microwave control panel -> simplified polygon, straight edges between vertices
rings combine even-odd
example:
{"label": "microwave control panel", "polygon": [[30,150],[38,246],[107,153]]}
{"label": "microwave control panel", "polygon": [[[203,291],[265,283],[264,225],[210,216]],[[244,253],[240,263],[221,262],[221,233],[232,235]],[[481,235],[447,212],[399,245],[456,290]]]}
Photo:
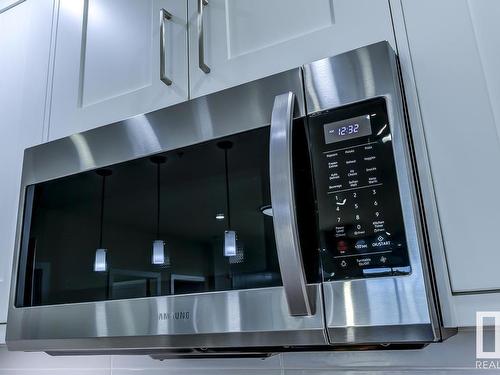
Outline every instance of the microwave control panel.
{"label": "microwave control panel", "polygon": [[409,274],[411,270],[410,266],[392,142],[391,131],[384,98],[375,98],[367,101],[316,113],[309,117],[309,125],[318,207],[318,216],[320,236],[320,248],[323,267],[323,277],[325,281],[359,278]]}

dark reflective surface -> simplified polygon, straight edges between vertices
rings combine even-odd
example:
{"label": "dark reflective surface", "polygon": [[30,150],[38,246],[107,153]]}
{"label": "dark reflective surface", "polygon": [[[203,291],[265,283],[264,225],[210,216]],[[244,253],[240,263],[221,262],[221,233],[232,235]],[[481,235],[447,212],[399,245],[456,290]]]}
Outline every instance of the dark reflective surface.
{"label": "dark reflective surface", "polygon": [[[269,127],[223,138],[234,143],[227,156],[231,228],[228,227],[228,204],[224,151],[217,144],[217,140],[162,154],[167,160],[160,165],[160,209],[158,222],[158,184],[157,165],[147,157],[108,167],[112,174],[105,177],[104,200],[102,194],[103,176],[94,170],[30,186],[27,196],[33,193],[31,223],[23,234],[26,245],[22,250],[28,260],[20,265],[20,277],[26,282],[23,290],[18,291],[16,306],[43,305],[202,292],[277,286],[281,284],[273,230],[272,217],[264,215],[260,208],[270,204],[268,157]],[[224,256],[224,232],[230,228],[237,234],[237,256]],[[105,271],[95,271],[96,249],[106,249]],[[164,252],[156,252],[157,258],[153,259],[153,243],[156,239],[164,241]]]}

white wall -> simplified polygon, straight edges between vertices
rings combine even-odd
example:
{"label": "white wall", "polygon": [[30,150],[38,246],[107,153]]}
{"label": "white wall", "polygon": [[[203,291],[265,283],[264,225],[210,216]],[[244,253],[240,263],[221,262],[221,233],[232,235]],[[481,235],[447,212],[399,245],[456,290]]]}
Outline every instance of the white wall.
{"label": "white wall", "polygon": [[139,373],[149,375],[161,374],[208,375],[279,375],[283,374],[292,375],[359,374],[378,374],[468,374],[475,371],[475,332],[471,330],[464,330],[444,343],[430,345],[424,349],[399,351],[333,352],[309,353],[287,353],[271,357],[267,359],[179,360],[156,361],[144,356],[51,357],[43,353],[30,353],[8,352],[5,346],[0,347],[0,374],[49,374],[82,375],[86,374],[101,375],[107,374],[120,375],[130,375]]}

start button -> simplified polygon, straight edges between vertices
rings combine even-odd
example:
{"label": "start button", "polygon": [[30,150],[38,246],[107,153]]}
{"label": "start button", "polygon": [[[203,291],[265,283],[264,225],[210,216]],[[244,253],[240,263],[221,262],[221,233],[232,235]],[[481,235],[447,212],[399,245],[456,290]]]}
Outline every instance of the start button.
{"label": "start button", "polygon": [[391,246],[392,242],[392,241],[385,236],[380,234],[373,240],[371,244],[372,248],[377,249],[385,249]]}

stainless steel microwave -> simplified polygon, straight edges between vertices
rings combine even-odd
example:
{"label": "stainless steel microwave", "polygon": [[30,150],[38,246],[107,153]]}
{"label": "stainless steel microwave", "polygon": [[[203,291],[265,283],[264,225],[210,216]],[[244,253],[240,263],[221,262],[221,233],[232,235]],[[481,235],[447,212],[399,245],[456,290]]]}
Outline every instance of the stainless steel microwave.
{"label": "stainless steel microwave", "polygon": [[427,236],[426,213],[422,204],[410,125],[407,119],[399,77],[397,56],[384,41],[201,98],[27,149],[24,159],[16,251],[7,328],[7,344],[10,350],[43,351],[54,354],[146,353],[160,358],[200,356],[263,355],[280,351],[418,347],[444,339],[451,331],[444,328]]}

